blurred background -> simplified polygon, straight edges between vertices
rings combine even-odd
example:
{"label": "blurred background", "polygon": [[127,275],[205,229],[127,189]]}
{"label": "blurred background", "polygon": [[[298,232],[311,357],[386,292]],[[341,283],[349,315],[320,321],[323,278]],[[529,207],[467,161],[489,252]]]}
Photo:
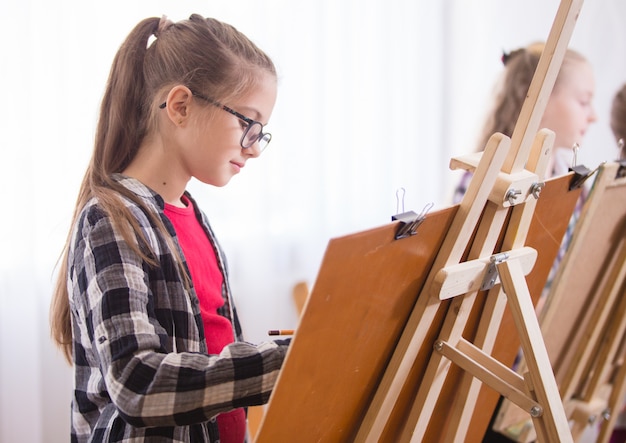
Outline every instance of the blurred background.
{"label": "blurred background", "polygon": [[[447,206],[459,173],[448,169],[449,158],[473,150],[495,79],[501,70],[500,54],[548,37],[558,5],[557,0],[398,0],[318,1],[263,0],[193,1],[137,0],[97,2],[72,0],[10,0],[0,3],[0,86],[0,197],[2,202],[0,272],[0,442],[68,442],[71,371],[49,339],[48,310],[56,263],[68,231],[77,191],[91,152],[98,107],[114,53],[133,26],[144,17],[166,15],[177,21],[195,12],[229,22],[248,35],[275,60],[279,73],[279,96],[268,130],[274,135],[269,149],[225,188],[216,189],[192,181],[189,188],[211,220],[229,259],[233,288],[248,341],[266,340],[268,329],[297,327],[297,314],[292,298],[292,286],[301,280],[313,285],[328,239],[388,223],[395,212],[418,211],[433,202],[435,209]],[[618,155],[610,130],[608,116],[612,95],[626,80],[626,3],[621,0],[586,1],[569,45],[592,61],[597,83],[594,104],[600,120],[591,127],[579,154],[579,162],[592,168]],[[397,202],[403,189],[404,204]]]}

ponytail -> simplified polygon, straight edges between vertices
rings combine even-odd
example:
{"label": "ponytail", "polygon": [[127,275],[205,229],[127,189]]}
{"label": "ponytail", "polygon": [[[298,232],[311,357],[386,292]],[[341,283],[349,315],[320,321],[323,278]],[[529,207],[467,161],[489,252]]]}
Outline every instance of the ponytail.
{"label": "ponytail", "polygon": [[[143,62],[149,37],[155,32],[159,23],[159,19],[145,19],[136,26],[121,46],[114,59],[102,102],[96,132],[94,151],[89,165],[82,181],[71,225],[75,224],[82,209],[91,197],[98,197],[100,204],[120,230],[124,239],[143,259],[152,264],[156,264],[154,257],[146,255],[133,239],[133,231],[147,245],[139,226],[128,210],[121,202],[114,191],[118,192],[126,196],[142,207],[146,207],[138,198],[112,179],[110,174],[122,171],[134,157],[146,130],[144,112],[145,106],[143,102],[144,93]],[[50,309],[51,336],[61,349],[67,361],[72,362],[72,336],[70,316],[69,296],[67,282],[69,251],[71,236],[70,230],[60,258],[58,273]],[[154,222],[159,226],[163,223],[152,215]]]}

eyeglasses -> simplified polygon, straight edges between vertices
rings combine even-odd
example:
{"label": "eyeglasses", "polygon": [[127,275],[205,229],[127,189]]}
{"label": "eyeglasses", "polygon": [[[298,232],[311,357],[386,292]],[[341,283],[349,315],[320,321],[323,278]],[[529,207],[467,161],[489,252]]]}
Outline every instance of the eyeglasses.
{"label": "eyeglasses", "polygon": [[[242,121],[246,123],[240,142],[240,146],[244,149],[248,149],[258,142],[259,151],[263,152],[271,140],[272,136],[270,133],[263,133],[264,124],[249,118],[238,112],[214,100],[192,91],[193,96],[206,101],[235,116]],[[166,102],[163,102],[158,108],[163,109],[166,107]]]}

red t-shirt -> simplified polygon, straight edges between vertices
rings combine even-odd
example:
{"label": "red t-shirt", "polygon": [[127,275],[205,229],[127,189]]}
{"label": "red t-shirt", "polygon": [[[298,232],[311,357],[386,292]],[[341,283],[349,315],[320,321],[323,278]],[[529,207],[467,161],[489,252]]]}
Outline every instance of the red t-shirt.
{"label": "red t-shirt", "polygon": [[[201,224],[195,216],[194,207],[184,195],[182,199],[187,206],[183,208],[174,206],[166,203],[164,212],[173,224],[190,272],[194,288],[199,299],[207,346],[209,354],[219,354],[225,346],[234,341],[234,334],[232,325],[229,319],[217,313],[218,309],[224,305],[224,299],[222,295],[223,276],[218,264],[215,250]],[[240,443],[244,441],[246,429],[245,413],[242,407],[217,416],[221,443]]]}

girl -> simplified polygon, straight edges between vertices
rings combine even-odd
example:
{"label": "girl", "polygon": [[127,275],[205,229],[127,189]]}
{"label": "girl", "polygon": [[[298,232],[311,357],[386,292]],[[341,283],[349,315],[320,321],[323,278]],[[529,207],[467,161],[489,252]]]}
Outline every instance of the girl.
{"label": "girl", "polygon": [[[547,170],[547,177],[565,174],[572,162],[574,145],[580,145],[590,124],[596,121],[597,117],[592,103],[595,91],[595,83],[592,68],[586,58],[576,51],[569,49],[565,53],[561,67],[540,123],[540,128],[547,128],[555,132],[555,139],[550,163]],[[502,55],[504,70],[495,94],[491,111],[488,115],[478,142],[478,151],[482,151],[491,135],[498,132],[511,137],[526,97],[544,47],[544,43],[536,43]],[[465,173],[455,190],[453,200],[457,204],[466,192],[472,173]]]}
{"label": "girl", "polygon": [[108,441],[244,442],[246,432],[245,407],[267,402],[287,350],[288,341],[267,342],[255,346],[244,342],[230,291],[224,258],[206,217],[184,188],[192,177],[211,185],[222,186],[243,169],[247,161],[258,156],[272,137],[263,130],[271,115],[276,97],[276,70],[269,57],[232,26],[196,15],[175,24],[165,18],[147,18],[134,27],[114,59],[101,107],[93,154],[82,184],[51,307],[52,335],[74,367],[75,385],[72,407],[72,442]]}

